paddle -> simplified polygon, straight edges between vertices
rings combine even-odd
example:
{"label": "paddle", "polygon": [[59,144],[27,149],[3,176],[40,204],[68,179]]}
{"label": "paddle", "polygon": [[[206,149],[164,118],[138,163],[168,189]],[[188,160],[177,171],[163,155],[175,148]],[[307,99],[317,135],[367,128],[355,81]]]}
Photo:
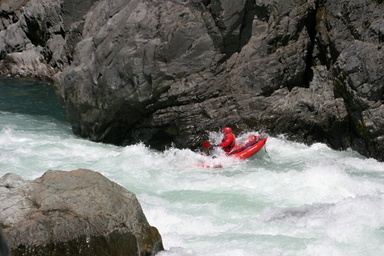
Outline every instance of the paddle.
{"label": "paddle", "polygon": [[211,143],[208,141],[204,141],[203,144],[202,143],[204,149],[207,149],[211,147]]}
{"label": "paddle", "polygon": [[218,145],[213,144],[213,145],[208,141],[204,141],[203,144],[203,148],[206,149],[210,148],[211,147],[217,147]]}

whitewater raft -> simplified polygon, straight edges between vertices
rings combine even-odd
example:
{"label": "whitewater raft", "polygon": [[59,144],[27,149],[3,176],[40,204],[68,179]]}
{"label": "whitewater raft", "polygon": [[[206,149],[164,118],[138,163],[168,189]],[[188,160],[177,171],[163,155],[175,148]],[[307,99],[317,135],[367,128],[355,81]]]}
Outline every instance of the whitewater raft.
{"label": "whitewater raft", "polygon": [[231,151],[227,153],[227,156],[235,157],[241,159],[246,159],[253,156],[254,155],[260,151],[265,145],[267,140],[267,136],[265,135],[249,135],[247,142],[242,145],[238,145],[234,147]]}
{"label": "whitewater raft", "polygon": [[[267,140],[268,135],[251,135],[247,138],[246,142],[240,145],[236,145],[231,151],[226,153],[227,157],[232,157],[240,159],[246,159],[251,157],[258,153],[265,145]],[[198,164],[199,167],[212,168],[219,168],[224,167],[220,164],[209,164],[203,163],[205,164]]]}

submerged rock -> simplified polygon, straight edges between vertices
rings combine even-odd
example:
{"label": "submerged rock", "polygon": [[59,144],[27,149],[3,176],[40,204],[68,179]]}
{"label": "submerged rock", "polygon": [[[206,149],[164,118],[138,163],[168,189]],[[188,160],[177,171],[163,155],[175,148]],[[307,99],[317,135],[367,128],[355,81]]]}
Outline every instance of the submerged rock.
{"label": "submerged rock", "polygon": [[377,116],[383,116],[384,88],[384,54],[383,1],[371,0],[280,0],[276,1],[254,0],[156,0],[152,1],[136,0],[91,0],[78,2],[74,0],[44,1],[29,0],[19,4],[2,4],[0,28],[0,75],[41,78],[53,81],[57,92],[66,104],[67,112],[75,134],[97,141],[122,145],[141,141],[158,149],[173,144],[179,147],[198,147],[208,132],[230,125],[238,132],[246,130],[264,130],[272,135],[284,133],[291,139],[307,143],[323,142],[337,149],[352,148],[367,156],[383,160],[384,128]]}
{"label": "submerged rock", "polygon": [[14,174],[7,174],[0,179],[0,202],[1,206],[0,218],[5,236],[13,255],[136,255],[152,255],[163,249],[161,237],[156,228],[149,225],[138,201],[135,195],[117,184],[109,180],[100,174],[89,170],[81,169],[68,172],[60,171],[48,171],[43,176],[32,181],[27,181]]}

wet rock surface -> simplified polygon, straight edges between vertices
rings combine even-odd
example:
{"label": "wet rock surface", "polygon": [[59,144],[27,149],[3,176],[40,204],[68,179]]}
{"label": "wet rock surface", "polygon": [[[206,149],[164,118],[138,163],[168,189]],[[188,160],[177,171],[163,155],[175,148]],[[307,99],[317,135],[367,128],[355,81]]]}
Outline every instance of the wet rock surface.
{"label": "wet rock surface", "polygon": [[40,1],[30,0],[17,4],[2,3],[0,29],[0,76],[33,77],[52,81],[57,92],[66,104],[69,119],[76,134],[97,141],[122,145],[141,141],[160,149],[172,143],[179,147],[198,147],[209,131],[230,125],[238,132],[246,130],[263,130],[271,135],[286,134],[290,138],[304,143],[323,142],[337,149],[351,148],[367,156],[383,161],[384,137],[383,114],[384,72],[384,34],[383,1],[375,0],[287,0],[268,1],[262,0],[214,0],[146,1],[142,0],[84,1],[80,3],[74,0]]}

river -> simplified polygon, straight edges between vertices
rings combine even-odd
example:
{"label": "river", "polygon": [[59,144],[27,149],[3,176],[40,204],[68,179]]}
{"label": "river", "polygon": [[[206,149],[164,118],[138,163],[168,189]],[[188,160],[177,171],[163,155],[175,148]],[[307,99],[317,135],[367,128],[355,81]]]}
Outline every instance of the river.
{"label": "river", "polygon": [[[384,255],[384,163],[363,157],[354,151],[335,151],[323,144],[306,145],[289,141],[283,136],[269,137],[264,151],[249,160],[243,161],[230,160],[217,151],[215,158],[203,155],[199,152],[171,148],[163,152],[155,151],[141,144],[122,147],[93,142],[74,136],[69,125],[65,121],[65,110],[59,103],[50,85],[41,82],[7,79],[0,79],[0,176],[11,171],[27,179],[35,179],[48,170],[70,170],[85,168],[97,171],[136,194],[150,224],[158,228],[166,250],[156,256],[297,256],[301,255],[310,256],[371,256]],[[199,163],[223,164],[223,168],[198,168]],[[215,132],[211,134],[211,141],[219,140],[220,134]]]}

